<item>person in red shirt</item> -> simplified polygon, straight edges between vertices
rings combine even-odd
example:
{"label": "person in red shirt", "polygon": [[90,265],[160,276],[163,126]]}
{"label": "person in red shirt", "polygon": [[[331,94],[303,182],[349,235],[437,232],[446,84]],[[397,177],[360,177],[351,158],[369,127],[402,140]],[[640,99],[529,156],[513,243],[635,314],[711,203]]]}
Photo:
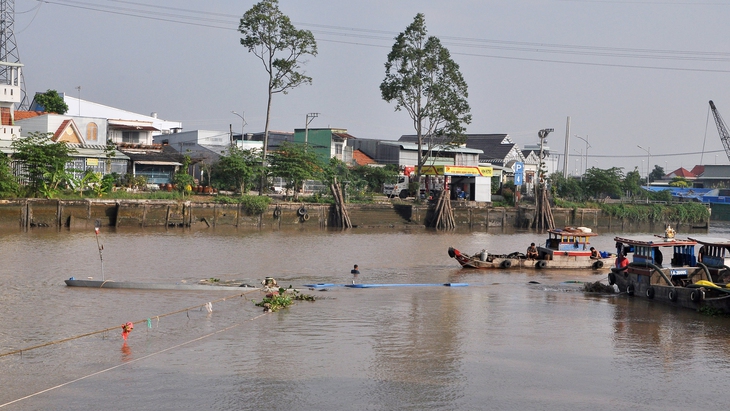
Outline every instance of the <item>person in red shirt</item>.
{"label": "person in red shirt", "polygon": [[618,256],[615,263],[616,267],[617,268],[622,269],[628,266],[629,262],[624,253],[623,252],[618,254]]}

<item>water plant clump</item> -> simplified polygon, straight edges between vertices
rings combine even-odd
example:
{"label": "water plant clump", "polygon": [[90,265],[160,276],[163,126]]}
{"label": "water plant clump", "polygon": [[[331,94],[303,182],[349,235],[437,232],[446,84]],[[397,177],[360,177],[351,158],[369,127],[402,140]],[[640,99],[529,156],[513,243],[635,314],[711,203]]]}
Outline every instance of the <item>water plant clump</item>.
{"label": "water plant clump", "polygon": [[288,307],[294,303],[294,301],[315,301],[316,299],[314,296],[301,293],[290,285],[288,289],[281,287],[276,291],[271,291],[267,293],[263,299],[259,302],[254,301],[255,305],[263,308],[265,312],[275,312]]}

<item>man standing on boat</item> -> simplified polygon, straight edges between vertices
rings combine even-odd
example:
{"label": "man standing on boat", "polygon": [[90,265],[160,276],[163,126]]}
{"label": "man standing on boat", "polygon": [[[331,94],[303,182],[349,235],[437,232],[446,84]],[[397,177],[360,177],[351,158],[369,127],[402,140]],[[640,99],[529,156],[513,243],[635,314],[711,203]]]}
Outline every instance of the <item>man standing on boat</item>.
{"label": "man standing on boat", "polygon": [[627,259],[625,254],[622,252],[620,252],[616,260],[615,266],[619,269],[623,269],[627,267],[629,263],[628,259]]}

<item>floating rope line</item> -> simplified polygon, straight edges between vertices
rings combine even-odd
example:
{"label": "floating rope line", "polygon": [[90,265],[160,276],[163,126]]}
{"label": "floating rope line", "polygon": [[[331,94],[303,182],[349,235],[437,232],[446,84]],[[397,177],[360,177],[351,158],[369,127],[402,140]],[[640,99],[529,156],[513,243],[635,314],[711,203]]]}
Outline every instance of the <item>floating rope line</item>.
{"label": "floating rope line", "polygon": [[[22,354],[24,352],[48,346],[62,343],[89,336],[97,334],[104,333],[118,329],[120,326],[114,326],[106,329],[90,332],[71,337],[45,343],[0,354],[0,358],[6,356],[17,354]],[[164,314],[156,316],[158,327],[160,318],[184,312],[186,312],[189,319],[189,311],[198,308],[200,309],[210,304],[212,308],[212,302],[220,302],[237,297],[245,297],[246,294],[260,290],[256,289],[241,294],[225,297],[203,304],[190,307]],[[149,324],[147,319],[132,322],[133,326],[135,324],[142,323]]]}
{"label": "floating rope line", "polygon": [[144,356],[139,358],[134,359],[75,379],[34,393],[0,405],[1,408],[33,397],[74,383],[86,379],[115,369],[127,365],[131,364],[174,349],[178,348],[227,331],[240,326],[247,322],[250,322],[266,315],[268,313],[262,313],[243,322],[232,325],[222,329],[170,347],[161,350]]}

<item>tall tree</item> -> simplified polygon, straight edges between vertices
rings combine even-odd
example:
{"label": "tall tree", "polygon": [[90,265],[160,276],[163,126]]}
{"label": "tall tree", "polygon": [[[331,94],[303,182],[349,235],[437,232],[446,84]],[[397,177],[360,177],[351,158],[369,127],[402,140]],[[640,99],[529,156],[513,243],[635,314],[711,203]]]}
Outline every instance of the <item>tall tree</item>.
{"label": "tall tree", "polygon": [[395,111],[405,110],[412,119],[417,138],[418,150],[417,175],[420,179],[421,168],[436,145],[462,142],[466,124],[471,122],[470,108],[467,99],[467,85],[459,70],[459,65],[452,60],[450,54],[437,37],[427,35],[424,15],[419,12],[405,31],[398,35],[385,64],[386,75],[380,86],[382,98],[388,102],[395,102]]}
{"label": "tall tree", "polygon": [[624,177],[622,169],[618,167],[613,167],[605,170],[594,167],[586,170],[584,179],[586,192],[596,198],[601,198],[607,195],[613,198],[620,198],[622,194],[623,183]]}
{"label": "tall tree", "polygon": [[271,153],[270,168],[272,175],[276,177],[281,177],[287,181],[287,188],[292,188],[296,199],[298,191],[302,188],[304,180],[313,178],[322,172],[323,168],[316,154],[313,150],[308,150],[305,145],[287,142],[283,142],[277,151]]}
{"label": "tall tree", "polygon": [[665,177],[665,172],[664,168],[656,164],[654,168],[649,175],[649,181],[655,181],[660,180]]}
{"label": "tall tree", "polygon": [[54,142],[50,139],[51,133],[45,133],[31,132],[28,137],[16,139],[10,144],[14,150],[13,159],[22,161],[20,180],[26,184],[27,194],[31,196],[41,195],[50,198],[57,192],[60,185],[73,179],[73,174],[65,167],[73,159],[70,155],[76,152],[64,142]]}
{"label": "tall tree", "polygon": [[287,94],[288,90],[303,84],[312,84],[312,78],[306,75],[301,71],[302,59],[307,55],[317,56],[317,44],[311,31],[296,29],[289,18],[281,12],[278,6],[278,0],[263,0],[248,10],[240,20],[239,31],[243,36],[240,41],[251,52],[260,59],[268,76],[268,94],[262,163],[265,164],[268,148],[269,127],[272,101],[272,96],[277,93]]}
{"label": "tall tree", "polygon": [[34,99],[36,103],[43,107],[46,112],[54,113],[59,114],[64,114],[69,110],[68,106],[63,99],[56,90],[52,90],[48,89],[45,93],[40,93],[36,95]]}

